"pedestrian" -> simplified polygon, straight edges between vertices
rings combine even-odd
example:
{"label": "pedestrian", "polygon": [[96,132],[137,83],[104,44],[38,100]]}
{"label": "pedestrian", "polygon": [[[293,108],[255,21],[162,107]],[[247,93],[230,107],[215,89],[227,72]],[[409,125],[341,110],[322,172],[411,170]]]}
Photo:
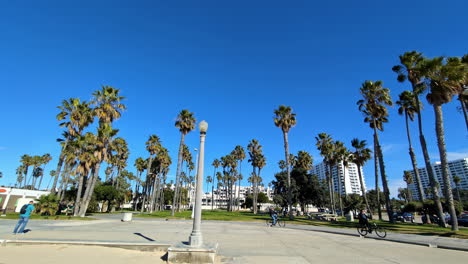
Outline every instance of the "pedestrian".
{"label": "pedestrian", "polygon": [[29,204],[24,205],[21,209],[20,213],[20,217],[18,222],[14,229],[13,234],[22,233],[24,233],[24,230],[28,222],[32,212],[35,210],[34,203],[34,201],[30,201]]}

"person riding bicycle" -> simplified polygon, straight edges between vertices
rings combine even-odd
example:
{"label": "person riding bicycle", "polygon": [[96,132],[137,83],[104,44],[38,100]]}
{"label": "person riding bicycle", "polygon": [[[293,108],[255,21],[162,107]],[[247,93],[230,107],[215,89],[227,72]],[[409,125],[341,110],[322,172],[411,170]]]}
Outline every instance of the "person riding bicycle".
{"label": "person riding bicycle", "polygon": [[367,227],[367,228],[370,234],[372,231],[368,218],[367,214],[365,209],[362,209],[359,214],[358,216],[359,222],[360,225],[363,226]]}
{"label": "person riding bicycle", "polygon": [[271,208],[270,209],[270,216],[272,219],[272,226],[276,225],[277,219],[278,219],[278,215],[277,211]]}

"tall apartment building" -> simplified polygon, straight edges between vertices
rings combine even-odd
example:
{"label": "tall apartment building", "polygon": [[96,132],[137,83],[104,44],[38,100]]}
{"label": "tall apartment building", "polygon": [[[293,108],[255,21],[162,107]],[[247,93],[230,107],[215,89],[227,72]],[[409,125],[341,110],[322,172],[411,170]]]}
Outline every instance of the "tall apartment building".
{"label": "tall apartment building", "polygon": [[[448,162],[449,177],[450,177],[452,189],[457,187],[453,181],[453,176],[457,175],[456,176],[460,177],[461,181],[459,185],[460,189],[468,189],[468,158],[463,158]],[[440,162],[435,162],[432,166],[433,171],[436,179],[440,186],[440,191],[439,195],[441,195],[444,187],[441,164]],[[430,187],[430,183],[428,174],[426,168],[422,167],[423,168],[418,168],[418,170],[421,180],[424,191],[425,190]],[[413,183],[407,185],[411,192],[414,200],[418,199],[419,194],[416,183],[416,179],[413,170],[406,170],[411,174],[413,178]],[[431,195],[426,193],[426,196],[431,197]]]}
{"label": "tall apartment building", "polygon": [[[344,167],[342,163],[332,167],[332,178],[334,191],[343,194],[351,194],[353,193],[361,195],[362,194],[357,165],[353,163],[349,163],[348,167]],[[326,180],[326,174],[327,168],[326,164],[323,162],[312,167],[311,173],[317,175],[320,180]],[[341,190],[339,190],[338,179],[341,179]],[[365,182],[363,178],[364,188],[366,191]],[[362,174],[362,167],[361,172]]]}

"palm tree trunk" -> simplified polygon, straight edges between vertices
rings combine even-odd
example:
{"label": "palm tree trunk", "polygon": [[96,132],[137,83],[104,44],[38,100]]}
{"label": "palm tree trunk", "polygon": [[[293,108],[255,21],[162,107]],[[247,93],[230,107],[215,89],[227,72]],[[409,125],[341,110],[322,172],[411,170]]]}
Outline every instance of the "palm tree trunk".
{"label": "palm tree trunk", "polygon": [[467,108],[466,104],[463,100],[461,96],[459,96],[459,101],[460,99],[461,106],[465,121],[467,129],[468,131],[468,119]]}
{"label": "palm tree trunk", "polygon": [[330,164],[328,164],[329,176],[329,184],[331,200],[331,208],[334,215],[336,212],[336,203],[335,196],[334,183],[333,176],[332,165]]}
{"label": "palm tree trunk", "polygon": [[385,171],[385,167],[384,163],[383,154],[379,141],[377,130],[375,127],[375,122],[374,125],[374,131],[378,152],[379,160],[379,164],[382,182],[385,198],[385,203],[388,216],[390,223],[394,223],[396,221],[393,217],[393,209],[391,205],[390,196],[390,192],[388,187],[388,183]]}
{"label": "palm tree trunk", "polygon": [[[442,206],[439,195],[439,191],[430,160],[427,148],[425,137],[423,133],[422,122],[422,118],[420,108],[420,104],[419,97],[415,96],[416,105],[417,111],[417,116],[420,142],[424,159],[426,170],[429,177],[433,198],[436,205],[436,212],[439,219],[439,226],[444,227],[446,226],[445,219]],[[417,93],[416,84],[412,84],[413,92]]]}
{"label": "palm tree trunk", "polygon": [[379,157],[377,149],[376,137],[376,133],[374,131],[374,163],[375,179],[375,183],[376,187],[375,188],[376,192],[376,196],[377,202],[376,200],[377,205],[378,213],[379,220],[383,220],[382,215],[380,201],[379,179],[379,171],[378,167]]}
{"label": "palm tree trunk", "polygon": [[346,168],[345,163],[343,160],[342,164],[343,168],[343,182],[342,180],[344,192],[345,198],[348,198],[348,195],[346,189],[346,172],[347,166]]}
{"label": "palm tree trunk", "polygon": [[29,166],[26,165],[25,167],[24,176],[23,183],[23,187],[24,189],[27,185],[27,177]]}
{"label": "palm tree trunk", "polygon": [[370,214],[371,212],[369,204],[367,197],[366,192],[364,185],[364,182],[362,174],[361,167],[360,165],[357,165],[358,169],[359,180],[360,182],[362,195],[364,199],[366,206],[367,209]]}
{"label": "palm tree trunk", "polygon": [[411,160],[412,164],[418,190],[418,197],[421,203],[422,202],[423,202],[425,198],[424,192],[422,184],[417,166],[417,163],[415,155],[412,147],[411,134],[410,135],[409,120],[408,114],[405,110],[405,117],[406,129],[409,147],[409,153]]}
{"label": "palm tree trunk", "polygon": [[80,207],[81,195],[83,186],[84,176],[84,175],[80,173],[79,177],[79,181],[78,188],[75,201],[74,216],[78,216],[79,211]]}
{"label": "palm tree trunk", "polygon": [[342,195],[342,187],[341,182],[342,184],[341,177],[341,176],[339,172],[339,167],[337,166],[335,166],[337,173],[338,186],[339,192],[338,190],[339,199],[340,211],[341,216],[344,216],[343,208]]}
{"label": "palm tree trunk", "polygon": [[459,190],[460,188],[457,184],[456,186],[457,199],[461,204],[462,201],[461,200]]}
{"label": "palm tree trunk", "polygon": [[433,104],[434,109],[435,113],[436,125],[436,131],[438,146],[441,162],[441,166],[443,178],[445,193],[445,197],[448,204],[448,207],[451,218],[452,231],[458,231],[458,226],[457,215],[455,210],[452,190],[451,183],[448,172],[448,166],[446,148],[445,142],[444,127],[442,108],[442,106],[438,104]]}
{"label": "palm tree trunk", "polygon": [[177,197],[177,193],[178,187],[180,180],[180,174],[182,167],[183,147],[185,137],[185,133],[181,133],[181,137],[179,146],[178,159],[177,167],[176,172],[176,182],[174,194],[173,203],[171,210],[171,216],[174,216],[176,204]]}
{"label": "palm tree trunk", "polygon": [[83,203],[83,204],[80,209],[80,217],[84,217],[85,215],[94,192],[95,185],[99,176],[100,163],[97,163],[93,171],[92,172],[92,176],[90,179],[86,189],[84,198]]}
{"label": "palm tree trunk", "polygon": [[293,219],[292,210],[292,196],[291,181],[290,177],[291,171],[289,157],[289,149],[288,136],[287,132],[283,131],[284,144],[285,154],[285,158],[287,169],[287,179],[288,197],[288,201],[289,219],[291,220]]}
{"label": "palm tree trunk", "polygon": [[56,188],[58,180],[60,176],[62,166],[65,158],[65,154],[64,151],[68,143],[69,139],[67,138],[65,141],[64,145],[62,148],[59,158],[56,170],[56,174],[51,188],[51,193],[54,194],[56,193]]}

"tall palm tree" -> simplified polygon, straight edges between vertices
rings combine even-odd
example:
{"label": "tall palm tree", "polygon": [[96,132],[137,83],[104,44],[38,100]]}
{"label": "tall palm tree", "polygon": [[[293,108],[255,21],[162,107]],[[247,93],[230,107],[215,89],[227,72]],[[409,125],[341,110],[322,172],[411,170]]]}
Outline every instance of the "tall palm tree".
{"label": "tall palm tree", "polygon": [[94,150],[93,149],[94,160],[92,160],[92,173],[89,178],[89,183],[86,188],[83,199],[83,203],[80,205],[80,209],[79,211],[80,217],[84,217],[85,214],[93,193],[95,184],[99,176],[99,170],[102,163],[109,161],[109,152],[113,139],[118,132],[118,130],[112,128],[112,122],[121,117],[121,114],[127,107],[120,102],[125,98],[119,95],[120,90],[109,86],[102,86],[101,89],[93,93],[93,99],[91,103],[94,107],[92,112],[98,119],[99,123],[96,134]]}
{"label": "tall palm tree", "polygon": [[394,223],[393,214],[393,209],[390,202],[390,194],[387,177],[386,175],[384,161],[378,134],[378,130],[383,131],[383,124],[388,122],[388,110],[385,106],[392,106],[392,101],[389,93],[389,89],[383,87],[382,81],[378,81],[374,82],[370,81],[365,81],[360,89],[360,92],[363,98],[357,102],[359,109],[365,117],[364,122],[369,123],[370,128],[372,128],[374,132],[374,142],[376,153],[378,158],[383,188],[384,189],[385,201],[388,217],[391,223]]}
{"label": "tall palm tree", "polygon": [[457,216],[454,205],[451,183],[449,176],[448,169],[447,153],[446,149],[442,105],[451,101],[454,96],[460,93],[461,88],[460,83],[467,77],[464,71],[464,65],[457,59],[448,58],[444,64],[444,58],[439,57],[427,62],[427,74],[430,90],[426,98],[431,105],[433,106],[435,115],[437,140],[441,164],[445,194],[445,196],[452,221],[452,230],[457,232],[458,228]]}
{"label": "tall palm tree", "polygon": [[[51,155],[48,153],[47,153],[42,156],[41,157],[41,164],[45,167],[42,167],[42,171],[45,171],[45,168],[46,166],[52,159]],[[39,191],[40,190],[43,178],[43,175],[42,175],[39,182],[38,187]]]}
{"label": "tall palm tree", "polygon": [[62,147],[57,166],[56,170],[56,174],[51,188],[51,193],[55,195],[58,180],[61,174],[61,171],[65,157],[65,150],[69,141],[81,135],[84,129],[88,126],[93,122],[94,114],[90,107],[90,103],[85,101],[81,101],[77,98],[71,98],[68,100],[63,100],[62,105],[57,107],[61,110],[56,118],[59,121],[64,121],[58,125],[67,129],[64,134],[65,136],[63,140],[58,140],[61,144]]}
{"label": "tall palm tree", "polygon": [[257,215],[257,207],[258,187],[261,182],[261,175],[260,177],[261,170],[266,164],[266,159],[263,154],[262,147],[256,139],[252,139],[247,146],[249,157],[248,163],[249,161],[252,165],[253,171],[251,175],[250,181],[252,182],[253,196],[253,213]]}
{"label": "tall palm tree", "polygon": [[422,85],[426,69],[425,68],[425,59],[421,53],[415,51],[411,51],[399,56],[400,64],[393,67],[392,70],[398,74],[397,79],[400,82],[405,82],[407,79],[411,84],[413,93],[418,96],[414,97],[417,116],[420,143],[425,163],[426,170],[429,177],[431,188],[431,192],[436,206],[436,210],[439,220],[439,226],[446,227],[445,218],[443,214],[443,210],[439,195],[439,190],[432,167],[423,130],[422,122],[421,105],[419,97],[422,94],[424,86]]}
{"label": "tall palm tree", "polygon": [[274,122],[277,127],[281,128],[283,135],[285,154],[285,159],[287,167],[288,201],[289,218],[293,220],[292,207],[292,201],[291,176],[291,172],[289,156],[289,152],[288,133],[292,127],[296,126],[296,114],[292,112],[292,108],[288,106],[280,105],[278,109],[274,110],[275,117],[274,118]]}
{"label": "tall palm tree", "polygon": [[188,110],[184,109],[179,114],[176,120],[175,125],[181,133],[181,137],[179,147],[178,157],[178,161],[176,175],[176,183],[174,195],[173,204],[171,210],[171,216],[174,216],[176,204],[178,194],[178,190],[180,182],[180,175],[182,167],[183,155],[183,148],[186,135],[191,131],[195,129],[196,120],[193,113]]}
{"label": "tall palm tree", "polygon": [[26,154],[22,156],[20,161],[22,164],[24,169],[23,172],[24,177],[23,178],[23,186],[26,187],[27,183],[27,177],[29,166],[31,166],[33,162],[33,161],[32,157]]}
{"label": "tall palm tree", "polygon": [[[406,185],[414,184],[414,181],[412,176],[410,172],[408,171],[404,171],[403,180],[408,184]],[[408,185],[407,191],[409,195],[408,198],[409,201],[413,200],[412,199],[412,195]]]}
{"label": "tall palm tree", "polygon": [[321,156],[323,157],[323,161],[326,167],[326,173],[329,192],[330,209],[335,212],[334,189],[333,178],[331,169],[333,162],[332,156],[334,151],[334,145],[331,136],[325,133],[319,133],[317,137],[315,137],[316,141],[316,146],[319,151]]}
{"label": "tall palm tree", "polygon": [[159,137],[153,134],[152,136],[151,134],[145,144],[146,145],[146,149],[149,153],[150,155],[148,159],[146,171],[146,183],[144,189],[145,189],[144,193],[142,207],[140,212],[144,212],[145,208],[145,203],[149,196],[149,190],[151,189],[151,185],[154,174],[152,177],[151,167],[152,169],[154,157],[162,147],[161,142]]}
{"label": "tall palm tree", "polygon": [[[217,159],[215,159],[212,164],[212,165],[214,168],[213,178],[212,193],[212,210],[214,209],[214,205],[215,201],[214,196],[214,184],[215,180],[218,180],[219,183],[219,179],[218,179],[216,171],[217,169],[221,164],[219,160]],[[218,190],[219,192],[219,189]]]}
{"label": "tall palm tree", "polygon": [[141,175],[142,177],[142,174],[147,167],[146,161],[141,157],[138,157],[135,161],[134,165],[137,171],[137,181],[135,187],[134,207],[134,210],[137,210],[137,206],[139,201],[139,187],[142,182]]}
{"label": "tall palm tree", "polygon": [[398,109],[398,113],[405,116],[405,120],[407,136],[409,148],[409,152],[413,168],[414,176],[415,174],[416,183],[418,191],[418,197],[420,202],[423,202],[425,198],[424,192],[422,184],[417,165],[416,157],[412,147],[411,135],[409,125],[409,120],[414,121],[414,116],[422,106],[417,107],[414,93],[410,91],[403,91],[399,96],[399,100],[395,103],[400,106]]}
{"label": "tall palm tree", "polygon": [[243,147],[239,145],[237,145],[231,154],[233,155],[236,160],[237,160],[239,169],[237,177],[238,185],[237,191],[237,195],[238,211],[240,208],[240,188],[242,177],[241,169],[242,167],[242,162],[246,157],[245,151]]}
{"label": "tall palm tree", "polygon": [[372,156],[371,153],[372,153],[371,149],[370,149],[366,147],[367,143],[366,140],[359,140],[358,138],[354,138],[351,142],[352,148],[353,146],[355,150],[352,154],[353,161],[357,166],[357,167],[360,183],[362,195],[363,197],[368,211],[371,212],[369,204],[366,193],[363,176],[362,173],[362,168],[366,162],[370,160]]}

